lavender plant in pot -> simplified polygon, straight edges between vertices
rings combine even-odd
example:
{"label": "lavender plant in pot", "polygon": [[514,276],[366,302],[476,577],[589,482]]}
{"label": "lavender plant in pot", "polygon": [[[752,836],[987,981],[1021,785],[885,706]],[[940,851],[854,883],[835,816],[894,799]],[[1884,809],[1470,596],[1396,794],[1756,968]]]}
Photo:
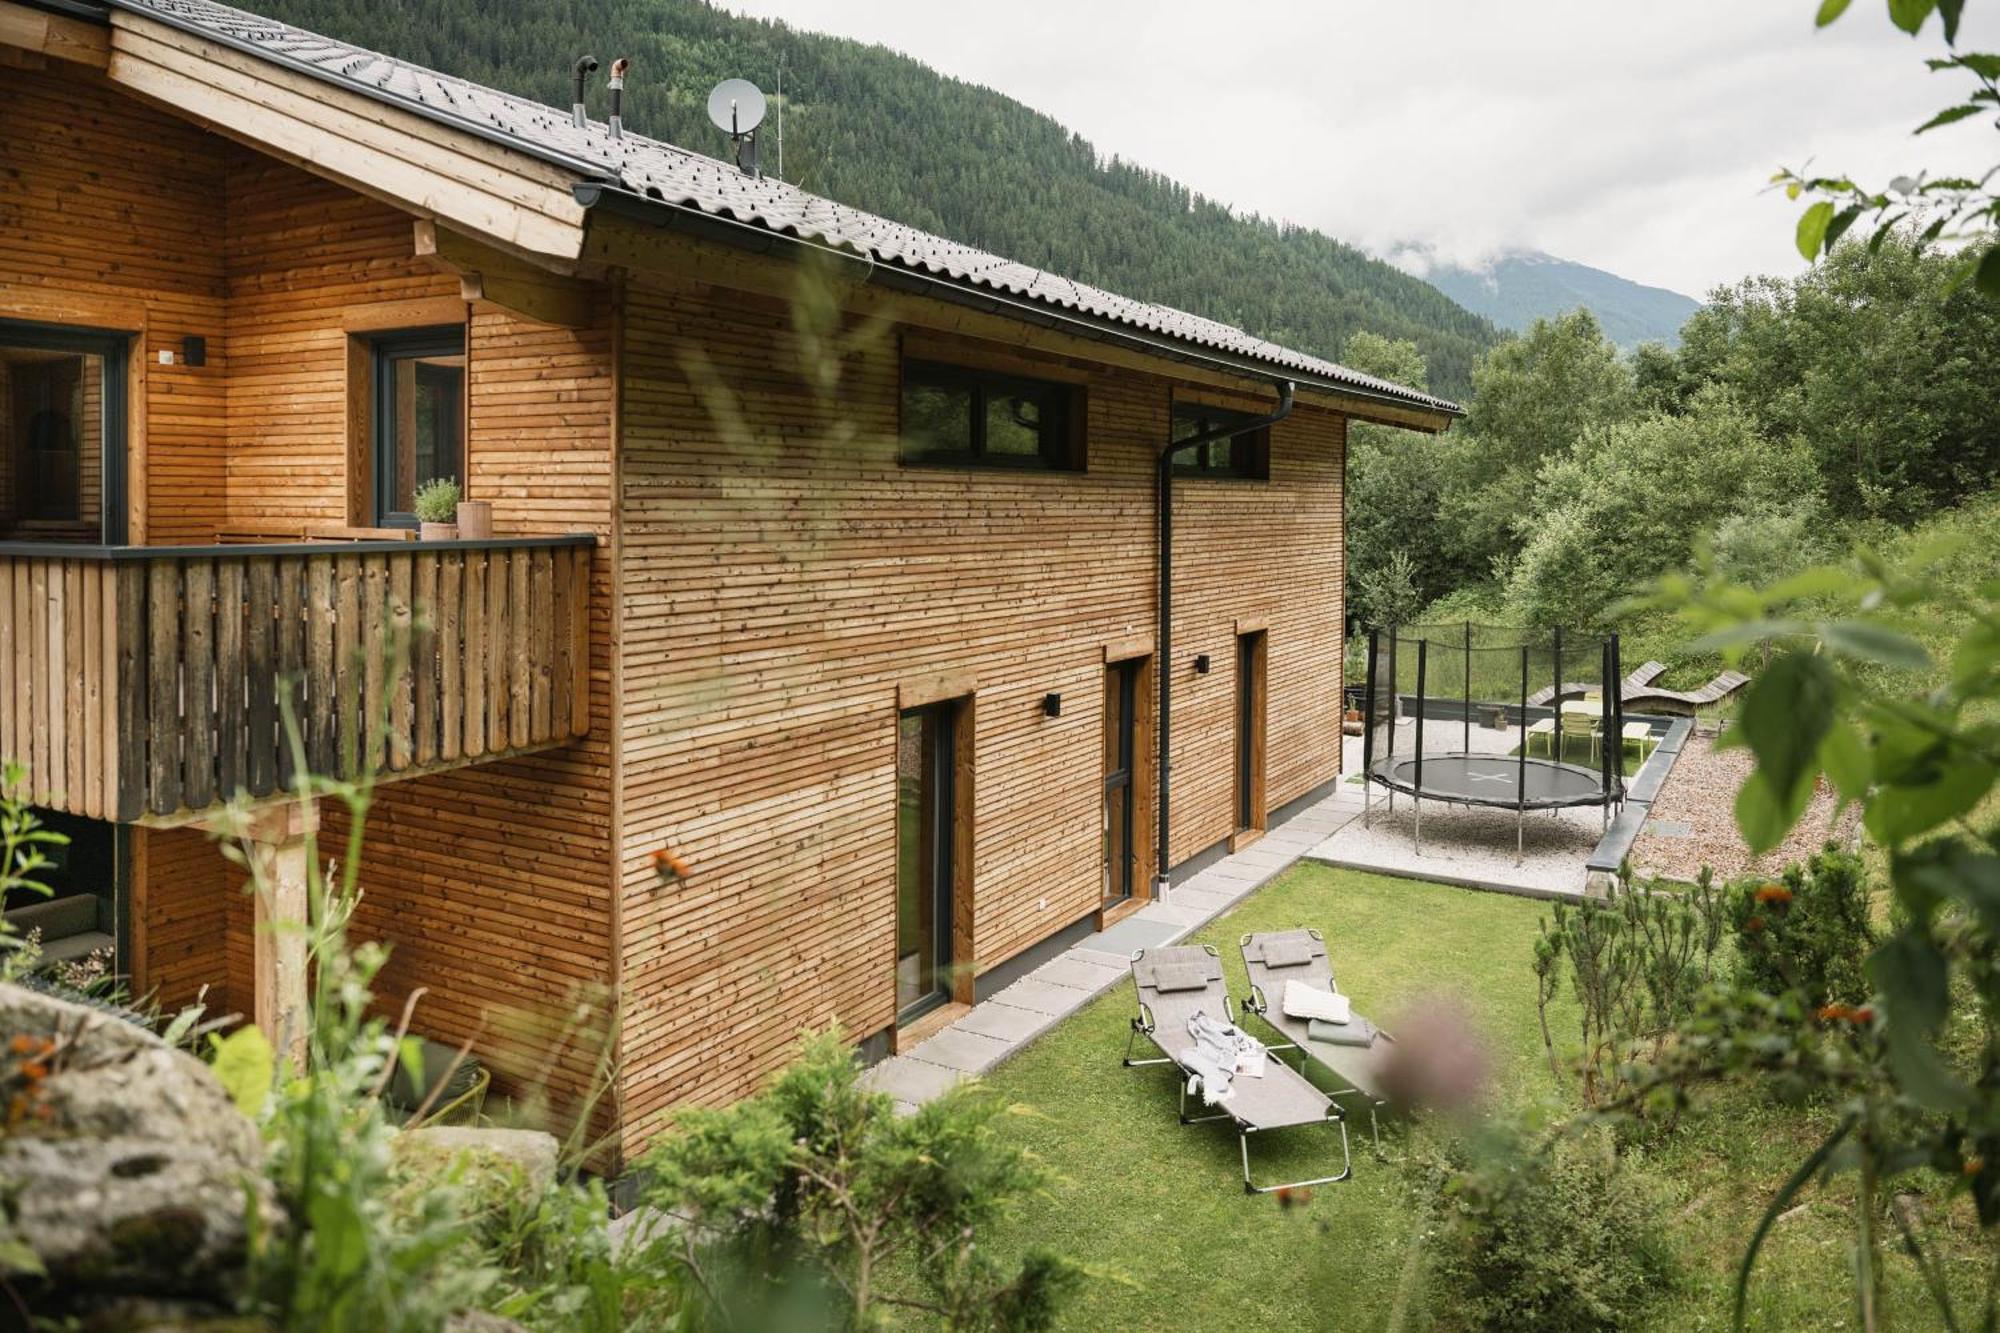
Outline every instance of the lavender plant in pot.
{"label": "lavender plant in pot", "polygon": [[413,496],[412,509],[419,522],[419,537],[426,541],[455,540],[459,535],[459,528],[455,520],[460,494],[459,484],[451,478],[438,478],[426,482],[417,488]]}

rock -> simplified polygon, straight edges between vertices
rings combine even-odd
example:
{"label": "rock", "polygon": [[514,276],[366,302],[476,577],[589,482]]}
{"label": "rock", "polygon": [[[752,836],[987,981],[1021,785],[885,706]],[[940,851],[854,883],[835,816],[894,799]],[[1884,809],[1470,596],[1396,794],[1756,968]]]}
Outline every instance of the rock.
{"label": "rock", "polygon": [[256,1192],[262,1217],[279,1218],[274,1192],[262,1175],[262,1138],[201,1061],[167,1045],[149,1031],[83,1005],[10,985],[0,985],[0,1069],[14,1094],[0,1148],[0,1176],[11,1188],[10,1231],[29,1244],[47,1269],[51,1289],[69,1301],[111,1293],[230,1302],[246,1255],[246,1188]]}
{"label": "rock", "polygon": [[448,1317],[443,1326],[443,1333],[528,1333],[525,1326],[509,1318],[488,1312],[473,1310],[457,1312]]}
{"label": "rock", "polygon": [[555,1180],[559,1151],[556,1139],[545,1131],[451,1126],[431,1126],[400,1132],[391,1143],[396,1165],[408,1175],[425,1176],[448,1169],[460,1159],[465,1159],[473,1174],[500,1172],[509,1176],[508,1187],[533,1195],[544,1193]]}

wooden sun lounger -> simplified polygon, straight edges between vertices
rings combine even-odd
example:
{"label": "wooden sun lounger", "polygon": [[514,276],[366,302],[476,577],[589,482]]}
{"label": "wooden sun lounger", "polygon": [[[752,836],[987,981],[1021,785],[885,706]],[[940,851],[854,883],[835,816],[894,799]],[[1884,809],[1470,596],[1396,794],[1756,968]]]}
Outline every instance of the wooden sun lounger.
{"label": "wooden sun lounger", "polygon": [[[1238,1134],[1245,1190],[1255,1194],[1341,1181],[1352,1175],[1344,1112],[1300,1073],[1273,1057],[1267,1059],[1262,1077],[1239,1075],[1232,1081],[1230,1094],[1211,1115],[1189,1116],[1187,1100],[1191,1070],[1182,1063],[1182,1055],[1193,1043],[1188,1024],[1198,1012],[1233,1026],[1236,1018],[1224,982],[1219,953],[1211,946],[1162,946],[1135,952],[1131,965],[1139,1012],[1133,1020],[1123,1063],[1128,1067],[1170,1064],[1179,1072],[1180,1120],[1183,1125],[1228,1119]],[[1278,1184],[1257,1186],[1252,1178],[1248,1145],[1251,1135],[1279,1129],[1326,1124],[1339,1125],[1344,1163],[1338,1174]],[[1142,1035],[1160,1052],[1158,1057],[1134,1059],[1133,1047]]]}
{"label": "wooden sun lounger", "polygon": [[1680,691],[1665,689],[1646,689],[1634,694],[1629,693],[1624,697],[1627,705],[1638,704],[1652,706],[1664,704],[1684,707],[1691,711],[1718,702],[1749,682],[1749,676],[1737,671],[1723,671],[1705,685],[1694,691]]}
{"label": "wooden sun lounger", "polygon": [[[1642,689],[1667,670],[1665,664],[1657,661],[1648,661],[1626,676],[1621,683],[1621,695],[1628,703],[1634,696],[1634,692]],[[1598,688],[1595,684],[1572,681],[1561,684],[1560,695],[1565,698],[1584,695]],[[1558,689],[1554,686],[1547,686],[1529,695],[1526,702],[1531,706],[1545,706],[1557,697]]]}

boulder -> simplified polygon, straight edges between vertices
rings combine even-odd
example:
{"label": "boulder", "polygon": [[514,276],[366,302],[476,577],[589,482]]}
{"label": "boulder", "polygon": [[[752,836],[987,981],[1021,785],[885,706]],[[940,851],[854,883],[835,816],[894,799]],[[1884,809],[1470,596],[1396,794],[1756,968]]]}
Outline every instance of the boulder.
{"label": "boulder", "polygon": [[8,1092],[0,1151],[0,1176],[11,1190],[10,1231],[35,1251],[57,1296],[69,1301],[116,1294],[230,1302],[247,1253],[246,1190],[256,1192],[261,1217],[279,1219],[274,1193],[262,1173],[263,1145],[257,1129],[238,1110],[206,1065],[142,1028],[96,1009],[16,986],[0,985],[0,1070]]}
{"label": "boulder", "polygon": [[473,1196],[478,1198],[479,1177],[497,1177],[497,1186],[529,1195],[542,1195],[555,1180],[559,1154],[558,1141],[549,1133],[528,1130],[455,1126],[434,1126],[402,1131],[391,1143],[396,1166],[409,1177],[426,1178],[463,1164]]}

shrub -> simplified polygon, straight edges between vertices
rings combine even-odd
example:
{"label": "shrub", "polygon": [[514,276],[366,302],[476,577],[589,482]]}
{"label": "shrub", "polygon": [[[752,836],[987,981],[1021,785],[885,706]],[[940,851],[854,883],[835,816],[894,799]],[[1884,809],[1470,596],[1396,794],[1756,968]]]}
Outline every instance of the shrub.
{"label": "shrub", "polygon": [[461,493],[458,481],[448,478],[436,478],[421,484],[414,492],[411,511],[421,522],[448,523],[454,521]]}
{"label": "shrub", "polygon": [[849,1048],[836,1032],[809,1037],[798,1060],[763,1094],[725,1110],[691,1109],[641,1164],[651,1179],[644,1202],[681,1222],[677,1249],[702,1300],[698,1326],[875,1326],[892,1307],[928,1312],[953,1329],[1034,1330],[1051,1327],[1058,1307],[1083,1276],[1073,1264],[1042,1251],[1029,1252],[1017,1270],[1004,1269],[979,1243],[981,1230],[1047,1179],[1040,1163],[1001,1136],[996,1121],[1007,1109],[976,1088],[961,1088],[900,1117],[891,1098],[863,1087]]}
{"label": "shrub", "polygon": [[1446,1151],[1436,1273],[1468,1326],[1485,1329],[1588,1330],[1617,1329],[1637,1325],[1647,1299],[1673,1283],[1677,1273],[1658,1219],[1664,1211],[1656,1190],[1622,1167],[1607,1132],[1559,1138],[1544,1151],[1528,1152],[1515,1133],[1477,1149],[1460,1142]]}
{"label": "shrub", "polygon": [[1730,888],[1730,912],[1737,943],[1739,980],[1770,995],[1794,994],[1810,1009],[1834,1002],[1856,1004],[1866,1001],[1872,989],[1862,967],[1875,942],[1869,921],[1870,896],[1861,859],[1829,844],[1803,867],[1793,863],[1779,881],[1755,878],[1739,881]]}

